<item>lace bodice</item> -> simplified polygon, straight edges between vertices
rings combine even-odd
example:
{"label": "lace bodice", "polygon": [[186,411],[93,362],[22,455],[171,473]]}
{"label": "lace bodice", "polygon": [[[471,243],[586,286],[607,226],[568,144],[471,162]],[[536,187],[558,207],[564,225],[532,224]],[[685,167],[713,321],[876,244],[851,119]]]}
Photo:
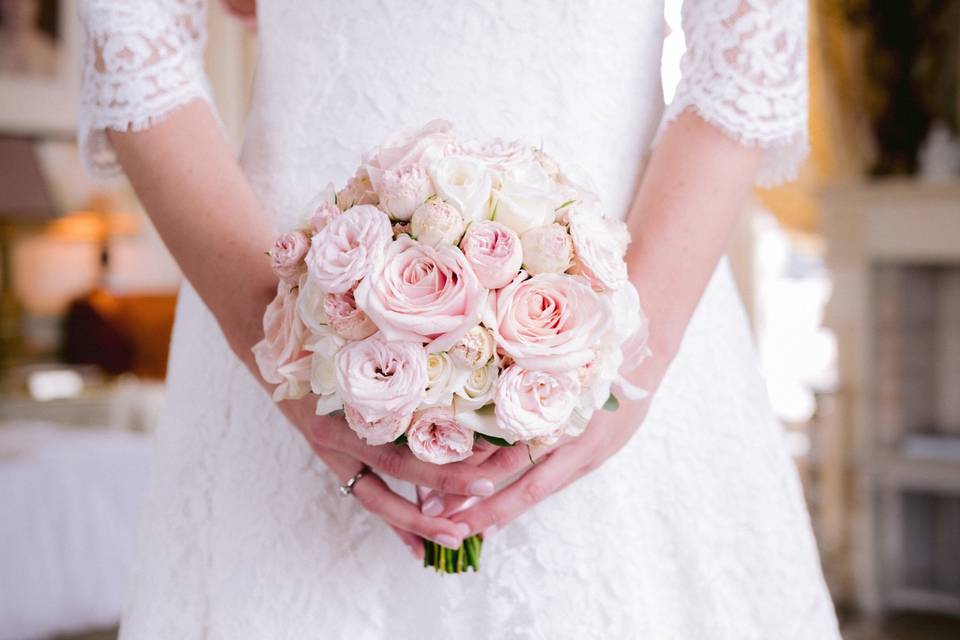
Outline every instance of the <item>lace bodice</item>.
{"label": "lace bodice", "polygon": [[[807,3],[802,0],[686,0],[683,4],[683,26],[687,47],[681,63],[682,76],[677,91],[661,122],[660,133],[681,111],[692,109],[740,143],[762,147],[766,154],[755,179],[759,185],[770,186],[794,177],[808,151],[807,100]],[[205,0],[146,0],[134,4],[120,0],[80,0],[80,14],[87,34],[79,134],[83,159],[91,172],[104,178],[120,171],[103,129],[138,130],[149,126],[173,109],[197,97],[210,101],[210,91],[203,69],[203,49],[205,41]]]}

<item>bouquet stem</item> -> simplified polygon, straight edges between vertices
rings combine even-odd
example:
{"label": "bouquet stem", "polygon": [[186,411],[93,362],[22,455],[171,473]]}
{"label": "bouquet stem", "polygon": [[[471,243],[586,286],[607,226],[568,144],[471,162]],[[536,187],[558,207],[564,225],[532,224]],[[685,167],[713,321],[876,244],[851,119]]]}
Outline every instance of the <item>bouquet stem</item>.
{"label": "bouquet stem", "polygon": [[447,548],[429,540],[424,540],[425,553],[424,558],[424,567],[431,567],[438,573],[447,574],[465,573],[469,570],[479,571],[479,563],[482,546],[482,535],[478,534],[466,538],[458,549]]}

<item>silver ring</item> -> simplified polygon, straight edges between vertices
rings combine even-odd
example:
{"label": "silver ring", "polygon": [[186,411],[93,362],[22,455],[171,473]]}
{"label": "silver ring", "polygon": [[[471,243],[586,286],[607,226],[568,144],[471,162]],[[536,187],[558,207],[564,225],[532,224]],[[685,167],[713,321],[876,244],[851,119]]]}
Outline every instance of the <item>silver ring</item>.
{"label": "silver ring", "polygon": [[339,491],[341,495],[345,497],[351,495],[354,487],[360,479],[361,479],[370,472],[369,467],[363,466],[355,475],[350,478],[343,484],[339,486]]}

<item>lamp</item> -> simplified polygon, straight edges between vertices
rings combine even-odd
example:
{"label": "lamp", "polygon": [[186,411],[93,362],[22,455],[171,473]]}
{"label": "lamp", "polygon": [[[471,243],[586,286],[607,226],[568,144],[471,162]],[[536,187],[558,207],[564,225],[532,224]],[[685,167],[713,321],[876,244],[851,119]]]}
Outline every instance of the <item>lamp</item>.
{"label": "lamp", "polygon": [[11,242],[18,226],[42,224],[56,217],[56,208],[36,156],[33,139],[26,137],[0,136],[0,270],[0,360],[0,364],[6,365],[18,355],[21,345],[21,314],[19,304],[13,292],[12,277]]}

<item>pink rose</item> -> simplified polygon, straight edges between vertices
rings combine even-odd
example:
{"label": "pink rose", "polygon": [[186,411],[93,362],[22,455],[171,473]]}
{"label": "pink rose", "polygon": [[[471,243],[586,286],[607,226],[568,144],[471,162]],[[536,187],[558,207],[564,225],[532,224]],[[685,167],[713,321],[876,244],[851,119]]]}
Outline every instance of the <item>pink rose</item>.
{"label": "pink rose", "polygon": [[491,221],[478,221],[469,226],[460,245],[467,261],[483,286],[489,289],[498,289],[510,283],[519,271],[523,259],[521,242],[516,233],[500,223]]}
{"label": "pink rose", "polygon": [[576,371],[551,372],[525,369],[514,364],[503,371],[499,378],[495,396],[495,414],[498,427],[512,435],[514,439],[526,441],[536,438],[548,438],[554,436],[570,418],[577,405],[581,388]]}
{"label": "pink rose", "polygon": [[608,300],[596,293],[583,278],[563,274],[543,273],[529,278],[522,272],[511,284],[497,292],[491,328],[500,348],[524,368],[558,371],[576,369],[591,361],[594,356],[594,349],[607,330],[612,312]]}
{"label": "pink rose", "polygon": [[478,323],[481,306],[485,302],[487,293],[469,267],[463,254],[456,247],[446,246],[435,249],[412,240],[409,236],[401,236],[387,248],[377,271],[361,282],[355,293],[357,305],[372,319],[387,339],[427,342],[429,351],[444,351],[458,341],[470,328]]}
{"label": "pink rose", "polygon": [[344,211],[358,205],[378,205],[378,197],[373,188],[369,175],[364,167],[360,167],[356,172],[354,176],[349,179],[343,189],[336,193],[336,203],[339,209]]}
{"label": "pink rose", "polygon": [[361,340],[368,337],[377,331],[376,325],[368,318],[364,312],[356,307],[354,291],[350,290],[344,293],[329,293],[324,297],[323,306],[323,312],[330,326],[340,335],[348,340]]}
{"label": "pink rose", "polygon": [[282,280],[290,284],[295,284],[299,281],[300,275],[304,268],[303,259],[309,248],[309,241],[306,235],[300,231],[288,232],[277,237],[269,252],[271,260],[271,266],[275,274]]}
{"label": "pink rose", "polygon": [[597,214],[574,208],[567,216],[570,233],[574,249],[574,257],[571,273],[581,274],[598,290],[615,290],[627,280],[628,274],[624,257],[630,237],[625,224],[621,221],[602,217]]}
{"label": "pink rose", "polygon": [[[310,354],[304,351],[303,346],[308,333],[306,327],[297,315],[297,288],[281,281],[278,285],[276,298],[266,307],[263,319],[264,338],[255,345],[252,349],[261,377],[267,382],[273,384],[281,384],[287,379],[280,369],[304,357],[310,358]],[[289,376],[291,368],[285,370]]]}
{"label": "pink rose", "polygon": [[434,464],[445,464],[464,460],[471,455],[474,441],[474,432],[461,424],[450,409],[446,407],[433,407],[414,414],[412,423],[407,431],[407,442],[412,453],[420,460]]}
{"label": "pink rose", "polygon": [[362,158],[363,168],[369,177],[373,190],[379,193],[383,192],[384,173],[388,171],[404,171],[416,166],[424,170],[428,169],[431,162],[448,154],[457,147],[456,139],[450,131],[453,127],[450,122],[442,120],[433,120],[417,131],[410,130],[402,131],[390,137],[381,145],[365,153]]}
{"label": "pink rose", "polygon": [[476,369],[484,366],[494,355],[495,345],[493,335],[485,328],[479,325],[472,328],[454,345],[449,349],[449,354],[454,363],[466,369]]}
{"label": "pink rose", "polygon": [[315,210],[310,219],[310,223],[311,227],[315,233],[320,231],[327,226],[332,219],[341,213],[341,210],[334,204],[327,202],[322,202]]}
{"label": "pink rose", "polygon": [[352,405],[344,405],[344,413],[347,423],[354,432],[368,444],[373,446],[386,444],[394,441],[404,433],[411,422],[412,414],[402,414],[394,413],[372,422],[368,422]]}
{"label": "pink rose", "polygon": [[414,342],[388,341],[379,333],[360,341],[349,343],[340,349],[335,356],[336,382],[337,393],[345,405],[351,405],[366,422],[376,422],[394,414],[403,415],[412,413],[421,402],[427,382],[427,370],[426,353],[420,344]]}
{"label": "pink rose", "polygon": [[383,253],[391,241],[392,234],[389,219],[383,212],[371,205],[358,205],[337,216],[322,230],[312,237],[310,249],[306,257],[308,271],[313,281],[322,291],[330,293],[345,293],[370,272],[375,262]]}
{"label": "pink rose", "polygon": [[502,170],[509,165],[525,162],[533,158],[534,148],[520,140],[506,141],[500,138],[494,138],[483,142],[472,140],[464,143],[464,150],[467,154],[480,160],[487,164],[491,169]]}
{"label": "pink rose", "polygon": [[380,208],[386,212],[395,220],[406,221],[410,220],[414,210],[434,194],[433,186],[425,170],[416,164],[405,168],[387,170],[382,173],[378,192]]}

